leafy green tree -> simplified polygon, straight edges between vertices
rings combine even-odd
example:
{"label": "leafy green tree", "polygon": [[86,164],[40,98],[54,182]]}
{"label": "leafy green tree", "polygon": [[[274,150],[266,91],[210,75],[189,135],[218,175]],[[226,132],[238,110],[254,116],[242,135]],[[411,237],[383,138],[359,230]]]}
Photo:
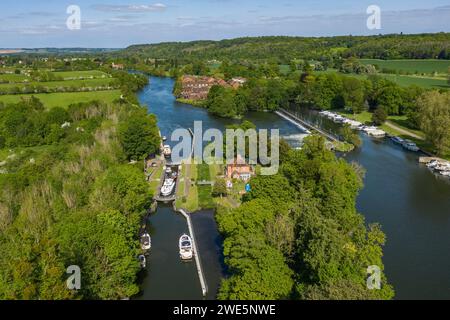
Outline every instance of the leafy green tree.
{"label": "leafy green tree", "polygon": [[396,115],[400,114],[403,103],[403,95],[402,90],[399,86],[395,85],[390,85],[383,88],[377,93],[376,98],[377,104],[385,109],[386,113],[390,115]]}
{"label": "leafy green tree", "polygon": [[344,106],[342,102],[343,88],[342,82],[341,78],[334,74],[326,74],[324,75],[320,75],[316,80],[313,91],[314,91],[314,102],[315,106],[321,109],[326,110],[337,108],[343,108]]}
{"label": "leafy green tree", "polygon": [[219,178],[215,181],[212,193],[212,195],[216,197],[218,196],[223,197],[221,196],[226,196],[228,192],[226,183],[225,179],[221,178]]}
{"label": "leafy green tree", "polygon": [[343,80],[343,95],[346,107],[350,108],[355,114],[363,112],[364,106],[364,89],[360,80],[350,77],[344,77]]}
{"label": "leafy green tree", "polygon": [[358,133],[349,126],[351,125],[344,125],[340,130],[340,134],[344,140],[345,141],[355,146],[355,147],[359,147],[362,145],[362,141]]}
{"label": "leafy green tree", "polygon": [[[232,250],[225,249],[226,261],[233,272],[233,274],[230,278],[223,281],[218,296],[220,300],[263,300],[284,299],[289,297],[293,287],[292,272],[287,265],[281,252],[266,244],[263,239],[265,237],[249,233],[234,236]],[[226,239],[224,246],[227,248],[231,239]]]}
{"label": "leafy green tree", "polygon": [[120,126],[119,131],[119,137],[126,155],[129,160],[140,160],[145,158],[149,154],[155,154],[159,151],[160,139],[156,122],[156,117],[153,115],[148,115],[141,113],[136,113]]}
{"label": "leafy green tree", "polygon": [[372,121],[374,124],[379,126],[385,123],[387,119],[387,114],[384,107],[382,106],[380,106],[373,112],[372,117]]}
{"label": "leafy green tree", "polygon": [[417,101],[417,105],[420,122],[420,126],[426,135],[428,141],[430,141],[435,149],[438,155],[442,155],[446,153],[450,147],[450,92],[439,93],[438,91],[430,91],[423,94]]}

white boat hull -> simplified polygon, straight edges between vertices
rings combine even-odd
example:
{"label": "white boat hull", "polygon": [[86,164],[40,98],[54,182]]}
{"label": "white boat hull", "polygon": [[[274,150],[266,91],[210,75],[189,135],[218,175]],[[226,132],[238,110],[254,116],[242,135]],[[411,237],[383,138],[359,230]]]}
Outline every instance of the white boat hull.
{"label": "white boat hull", "polygon": [[194,252],[193,247],[193,243],[191,237],[187,235],[182,235],[179,240],[179,250],[180,258],[183,260],[190,260],[193,258]]}

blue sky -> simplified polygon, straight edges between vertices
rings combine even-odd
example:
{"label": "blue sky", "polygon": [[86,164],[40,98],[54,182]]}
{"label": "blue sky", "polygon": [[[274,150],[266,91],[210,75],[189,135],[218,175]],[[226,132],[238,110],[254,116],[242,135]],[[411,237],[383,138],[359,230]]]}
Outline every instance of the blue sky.
{"label": "blue sky", "polygon": [[[305,0],[301,1],[289,0],[270,1],[266,0],[160,0],[153,1],[139,0],[44,0],[18,0],[0,4],[0,47],[8,48],[59,47],[104,47],[117,48],[140,43],[153,43],[169,41],[186,41],[204,39],[214,40],[247,36],[279,35],[302,36],[363,35],[400,32],[411,33],[450,31],[450,0],[395,0]],[[381,30],[369,30],[366,26],[367,15],[366,8],[373,3],[381,8]],[[67,7],[73,4],[81,8],[81,30],[67,30],[66,21],[69,16],[66,12]]]}

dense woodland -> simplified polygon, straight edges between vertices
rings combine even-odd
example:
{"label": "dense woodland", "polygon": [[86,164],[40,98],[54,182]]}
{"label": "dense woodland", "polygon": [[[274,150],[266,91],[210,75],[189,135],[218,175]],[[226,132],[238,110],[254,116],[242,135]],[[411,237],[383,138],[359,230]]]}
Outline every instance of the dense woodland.
{"label": "dense woodland", "polygon": [[136,45],[130,47],[123,53],[130,57],[144,57],[160,59],[178,59],[221,60],[225,59],[236,60],[275,60],[279,63],[288,63],[294,58],[311,59],[321,58],[326,59],[337,56],[349,57],[354,56],[362,58],[397,59],[405,58],[416,59],[450,59],[450,33],[445,33],[433,34],[403,35],[398,34],[371,36],[349,36],[308,38],[302,37],[268,37],[242,38],[218,41],[198,41],[182,43],[166,43],[147,45]]}
{"label": "dense woodland", "polygon": [[[129,160],[142,160],[147,154],[159,152],[159,135],[155,117],[147,114],[146,109],[122,99],[112,104],[97,102],[75,104],[66,109],[60,108],[46,109],[38,99],[33,98],[14,105],[0,105],[0,143],[3,150],[13,149],[1,167],[0,182],[0,299],[120,299],[130,297],[138,293],[137,274],[140,268],[137,258],[139,251],[138,234],[141,220],[151,204],[152,194],[144,175],[141,161],[134,165],[128,164]],[[66,268],[71,265],[79,265],[82,271],[83,285],[80,291],[71,291],[66,288]],[[125,93],[140,86],[140,81],[131,81]],[[128,76],[123,75],[116,80],[126,84]]]}

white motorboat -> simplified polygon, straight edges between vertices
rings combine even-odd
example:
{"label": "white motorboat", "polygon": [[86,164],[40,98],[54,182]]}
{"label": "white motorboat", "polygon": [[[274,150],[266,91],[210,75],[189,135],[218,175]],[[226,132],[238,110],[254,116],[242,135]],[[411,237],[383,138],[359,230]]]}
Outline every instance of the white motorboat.
{"label": "white motorboat", "polygon": [[385,132],[382,130],[377,129],[375,130],[370,130],[366,131],[368,135],[372,136],[373,137],[381,138],[386,136],[386,132]]}
{"label": "white motorboat", "polygon": [[172,170],[171,167],[166,167],[165,172],[165,173],[169,175],[172,174]]}
{"label": "white motorboat", "polygon": [[362,124],[363,123],[353,120],[349,120],[345,123],[349,124],[352,129],[356,129],[360,127]]}
{"label": "white motorboat", "polygon": [[440,173],[448,171],[450,171],[450,164],[439,164],[434,167],[434,170],[441,172]]}
{"label": "white motorboat", "polygon": [[437,160],[433,160],[427,164],[426,165],[428,168],[433,169],[440,164],[439,163]]}
{"label": "white motorboat", "polygon": [[163,155],[166,157],[170,157],[171,155],[171,147],[168,145],[164,145],[163,148]]}
{"label": "white motorboat", "polygon": [[180,258],[183,260],[191,260],[193,257],[193,246],[191,237],[185,234],[180,237],[179,242],[179,248]]}
{"label": "white motorboat", "polygon": [[420,150],[418,146],[413,142],[408,140],[405,140],[403,144],[402,145],[404,148],[410,151],[417,152]]}
{"label": "white motorboat", "polygon": [[164,183],[161,189],[161,195],[165,197],[166,197],[172,194],[173,191],[175,186],[175,180],[171,178],[167,178],[164,182]]}
{"label": "white motorboat", "polygon": [[450,177],[450,170],[448,171],[442,171],[439,173],[443,176]]}
{"label": "white motorboat", "polygon": [[163,141],[166,141],[167,139],[166,135],[165,137],[164,135],[162,138]]}
{"label": "white motorboat", "polygon": [[151,249],[151,239],[150,235],[146,232],[142,234],[140,240],[141,245],[141,249],[147,251]]}
{"label": "white motorboat", "polygon": [[140,264],[141,268],[146,268],[146,259],[145,255],[142,254],[138,256],[138,257]]}

